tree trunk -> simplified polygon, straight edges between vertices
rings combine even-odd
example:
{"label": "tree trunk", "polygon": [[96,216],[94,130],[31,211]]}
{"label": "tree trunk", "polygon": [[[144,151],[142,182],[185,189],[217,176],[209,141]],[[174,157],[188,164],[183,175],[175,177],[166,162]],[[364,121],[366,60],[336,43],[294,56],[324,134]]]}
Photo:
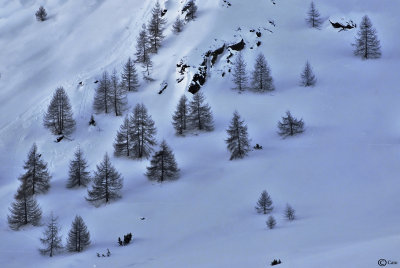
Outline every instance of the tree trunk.
{"label": "tree trunk", "polygon": [[198,114],[197,112],[198,122],[198,127],[200,131],[202,128],[201,123],[200,108],[200,101],[197,102],[197,106]]}
{"label": "tree trunk", "polygon": [[161,157],[161,180],[159,181],[163,182],[164,178],[164,152],[162,152]]}
{"label": "tree trunk", "polygon": [[109,199],[109,194],[108,179],[109,179],[108,176],[109,176],[108,171],[108,163],[106,163],[105,168],[106,169],[105,176],[105,187],[106,193],[105,197],[106,199],[106,203],[108,203]]}
{"label": "tree trunk", "polygon": [[238,148],[240,156],[242,154],[241,149],[242,151],[241,147],[240,134],[239,127],[237,124],[236,128],[238,143]]}

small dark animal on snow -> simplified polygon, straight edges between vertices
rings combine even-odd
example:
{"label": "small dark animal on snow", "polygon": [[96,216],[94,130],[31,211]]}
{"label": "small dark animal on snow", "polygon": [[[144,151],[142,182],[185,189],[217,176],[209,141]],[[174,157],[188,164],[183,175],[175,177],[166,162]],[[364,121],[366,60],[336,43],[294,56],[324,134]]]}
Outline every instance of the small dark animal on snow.
{"label": "small dark animal on snow", "polygon": [[89,125],[96,126],[96,122],[93,115],[92,114],[89,122]]}
{"label": "small dark animal on snow", "polygon": [[275,20],[269,20],[269,23],[275,27],[276,27],[276,25],[274,21]]}
{"label": "small dark animal on snow", "polygon": [[280,259],[278,260],[274,259],[271,263],[271,267],[272,266],[276,265],[281,264],[281,260]]}
{"label": "small dark animal on snow", "polygon": [[257,150],[260,150],[264,148],[258,144],[256,144],[253,148]]}
{"label": "small dark animal on snow", "polygon": [[97,80],[93,83],[97,84],[99,81]]}

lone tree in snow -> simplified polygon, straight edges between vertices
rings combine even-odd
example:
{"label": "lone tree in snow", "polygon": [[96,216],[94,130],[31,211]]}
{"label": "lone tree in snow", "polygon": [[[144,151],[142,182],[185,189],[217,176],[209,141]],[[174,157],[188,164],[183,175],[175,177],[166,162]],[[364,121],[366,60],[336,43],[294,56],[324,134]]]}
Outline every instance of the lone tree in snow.
{"label": "lone tree in snow", "polygon": [[240,91],[244,90],[247,86],[247,80],[248,80],[246,68],[246,63],[245,63],[241,52],[240,51],[234,63],[233,76],[233,81],[236,86],[236,90],[237,89]]}
{"label": "lone tree in snow", "polygon": [[45,21],[47,18],[47,13],[44,7],[42,6],[41,5],[35,14],[37,21]]}
{"label": "lone tree in snow", "polygon": [[293,136],[300,133],[304,132],[304,123],[302,119],[299,120],[295,118],[291,115],[290,111],[286,111],[286,117],[282,117],[282,122],[278,122],[278,126],[279,130],[278,134],[281,136],[285,137],[289,136]]}
{"label": "lone tree in snow", "polygon": [[160,145],[161,149],[152,156],[150,167],[147,167],[147,171],[146,175],[150,180],[154,180],[158,182],[162,182],[168,180],[173,180],[179,178],[179,171],[174,155],[172,151],[166,143],[164,139]]}
{"label": "lone tree in snow", "polygon": [[152,15],[150,20],[148,24],[148,33],[150,44],[151,52],[156,53],[157,53],[162,41],[165,37],[163,34],[164,28],[166,23],[166,19],[161,16],[161,8],[159,3],[158,0],[152,10]]}
{"label": "lone tree in snow", "polygon": [[26,189],[28,195],[33,195],[41,193],[46,193],[50,187],[49,182],[51,178],[47,169],[47,163],[41,158],[42,154],[38,153],[36,144],[34,143],[28,155],[28,158],[23,167],[26,171],[26,172],[18,178],[25,185]]}
{"label": "lone tree in snow", "polygon": [[227,147],[231,154],[230,160],[243,158],[247,155],[250,150],[250,141],[248,137],[247,126],[244,122],[244,120],[241,120],[240,116],[237,111],[235,111],[229,127],[227,130],[228,138],[224,141],[227,143]]}
{"label": "lone tree in snow", "polygon": [[271,72],[266,60],[263,54],[260,53],[257,57],[253,72],[252,73],[252,80],[251,82],[254,89],[261,92],[269,91],[273,91],[275,89],[273,84],[273,80],[270,73]]}
{"label": "lone tree in snow", "polygon": [[143,68],[145,68],[148,77],[150,75],[150,71],[153,65],[150,56],[151,47],[150,46],[150,42],[149,38],[147,34],[147,28],[145,24],[142,25],[142,30],[141,30],[137,39],[136,50],[135,57],[136,55],[136,62],[141,63]]}
{"label": "lone tree in snow", "polygon": [[309,12],[308,10],[306,21],[307,23],[310,27],[320,29],[321,26],[323,21],[320,16],[320,14],[316,8],[314,2],[311,2]]}
{"label": "lone tree in snow", "polygon": [[128,92],[133,91],[138,91],[138,89],[140,85],[139,83],[137,71],[134,63],[131,59],[130,57],[129,57],[126,63],[125,63],[121,77],[122,79],[121,83],[121,87],[126,91]]}
{"label": "lone tree in snow", "polygon": [[89,183],[91,178],[90,177],[90,172],[86,171],[88,167],[86,159],[84,157],[82,150],[78,147],[74,155],[74,159],[70,161],[69,168],[69,175],[67,184],[67,188],[81,187],[82,186],[86,187]]}
{"label": "lone tree in snow", "polygon": [[68,234],[67,243],[67,250],[71,252],[80,252],[90,245],[90,234],[88,230],[86,225],[83,220],[80,216],[76,216],[72,224],[72,226]]}
{"label": "lone tree in snow", "polygon": [[153,147],[157,143],[154,136],[156,133],[156,129],[154,125],[154,122],[151,117],[148,113],[146,107],[142,104],[137,104],[134,109],[133,114],[130,119],[131,131],[130,135],[131,143],[131,156],[134,158],[148,158],[153,151]]}
{"label": "lone tree in snow", "polygon": [[269,194],[264,190],[261,194],[260,198],[259,199],[255,208],[258,213],[268,214],[269,213],[273,210],[273,206],[272,205],[273,203],[271,198]]}
{"label": "lone tree in snow", "polygon": [[131,146],[131,139],[130,137],[131,129],[129,117],[127,114],[126,116],[123,123],[117,133],[114,144],[114,152],[115,156],[130,156]]}
{"label": "lone tree in snow", "polygon": [[102,77],[99,82],[98,86],[95,93],[93,106],[95,111],[99,113],[103,112],[108,113],[110,112],[112,107],[112,103],[110,99],[111,89],[111,83],[109,75],[107,71],[104,71]]}
{"label": "lone tree in snow", "polygon": [[273,229],[276,225],[276,221],[274,217],[272,215],[270,216],[269,217],[266,223],[269,229]]}
{"label": "lone tree in snow", "polygon": [[362,19],[360,26],[360,30],[357,33],[356,42],[352,45],[355,46],[354,54],[361,57],[363,59],[372,59],[381,57],[380,42],[377,36],[376,29],[372,25],[371,21],[366,14]]}
{"label": "lone tree in snow", "polygon": [[205,98],[204,94],[200,91],[193,95],[193,99],[189,104],[189,108],[188,123],[191,129],[203,130],[207,131],[211,131],[214,129],[214,125],[213,116],[210,106],[205,102]]}
{"label": "lone tree in snow", "polygon": [[175,112],[173,116],[173,121],[172,123],[178,135],[182,135],[187,128],[188,114],[188,100],[186,96],[182,95],[179,101]]}
{"label": "lone tree in snow", "polygon": [[172,27],[173,27],[173,32],[176,34],[178,34],[183,31],[183,25],[184,27],[183,21],[178,17],[180,16],[178,16],[175,21]]}
{"label": "lone tree in snow", "polygon": [[120,192],[123,186],[123,179],[121,175],[112,165],[109,158],[108,154],[106,153],[103,160],[97,167],[97,171],[94,172],[92,190],[88,190],[88,196],[86,199],[90,202],[95,203],[99,203],[103,202],[107,203],[111,200],[116,199],[121,197]]}
{"label": "lone tree in snow", "polygon": [[34,196],[31,195],[30,190],[26,184],[26,182],[22,182],[15,196],[15,202],[11,203],[11,208],[9,208],[10,213],[7,217],[9,226],[12,230],[19,230],[19,228],[25,225],[31,224],[34,226],[39,226],[42,214],[42,212],[35,199]]}
{"label": "lone tree in snow", "polygon": [[300,85],[305,87],[314,86],[316,83],[316,79],[311,67],[310,63],[307,61],[304,69],[301,75]]}
{"label": "lone tree in snow", "polygon": [[68,96],[65,91],[63,87],[60,87],[56,89],[47,111],[45,114],[43,121],[45,127],[49,129],[53,134],[58,135],[68,135],[72,133],[75,129],[76,124],[74,118],[73,120],[73,115],[72,110]]}
{"label": "lone tree in snow", "polygon": [[295,220],[296,216],[295,215],[295,210],[288,204],[287,203],[285,210],[284,215],[287,220],[291,221]]}
{"label": "lone tree in snow", "polygon": [[117,75],[117,71],[114,69],[110,79],[111,85],[110,98],[115,115],[117,116],[121,115],[124,110],[126,109],[127,101],[127,97],[125,88],[120,85],[118,76]]}
{"label": "lone tree in snow", "polygon": [[186,10],[185,20],[187,21],[194,20],[196,17],[196,13],[198,8],[195,2],[195,0],[189,0],[185,6],[184,6],[183,10]]}
{"label": "lone tree in snow", "polygon": [[51,213],[51,217],[49,221],[43,234],[43,238],[40,238],[41,243],[43,244],[44,248],[39,249],[40,253],[43,255],[49,255],[51,258],[55,253],[63,248],[61,236],[59,234],[60,228],[57,222],[58,218],[53,216]]}

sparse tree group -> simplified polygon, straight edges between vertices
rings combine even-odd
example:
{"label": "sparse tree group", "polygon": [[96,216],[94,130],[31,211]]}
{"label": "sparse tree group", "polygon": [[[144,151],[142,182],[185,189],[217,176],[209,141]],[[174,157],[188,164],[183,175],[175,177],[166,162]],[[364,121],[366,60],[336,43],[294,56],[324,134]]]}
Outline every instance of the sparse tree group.
{"label": "sparse tree group", "polygon": [[[151,17],[147,25],[143,24],[136,41],[136,52],[135,54],[136,58],[135,62],[140,63],[145,70],[143,74],[145,79],[151,80],[150,74],[153,64],[150,56],[151,52],[157,54],[162,42],[165,37],[164,32],[167,21],[164,17],[163,19],[160,3],[157,1],[151,12]],[[174,25],[173,29],[176,33],[182,31],[182,25],[177,21]]]}
{"label": "sparse tree group", "polygon": [[9,226],[12,230],[18,230],[23,226],[30,224],[34,226],[40,225],[42,213],[41,209],[37,203],[36,198],[36,194],[46,193],[50,187],[49,182],[51,178],[47,169],[47,163],[42,159],[42,155],[38,151],[36,144],[34,144],[28,154],[28,158],[23,167],[25,169],[25,173],[18,178],[21,183],[14,197],[15,201],[11,204],[10,213],[7,217]]}
{"label": "sparse tree group", "polygon": [[103,112],[107,114],[113,111],[116,116],[120,116],[125,109],[127,104],[127,95],[126,87],[124,87],[124,84],[120,84],[115,68],[110,78],[110,76],[107,71],[103,72],[102,78],[99,81],[98,86],[96,89],[93,106],[95,111],[99,113]]}
{"label": "sparse tree group", "polygon": [[157,143],[155,139],[156,130],[154,122],[151,117],[148,113],[147,108],[142,104],[137,104],[134,109],[132,114],[126,117],[117,134],[114,144],[114,152],[116,156],[127,156],[136,159],[149,158],[152,152],[153,152],[153,148]]}
{"label": "sparse tree group", "polygon": [[[127,93],[138,91],[140,85],[135,63],[140,63],[146,72],[145,76],[149,77],[152,67],[151,54],[157,54],[165,37],[164,32],[167,21],[163,16],[160,3],[157,1],[151,12],[151,17],[147,24],[143,24],[137,39],[135,59],[128,58],[120,75],[115,68],[111,74],[104,70],[95,91],[93,110],[98,113],[112,113],[116,116],[122,116],[128,107]],[[157,144],[155,123],[144,104],[138,103],[130,114],[126,115],[118,131],[113,144],[115,156],[136,159],[151,159],[144,175],[151,181],[162,182],[178,179],[181,174],[173,151],[163,139],[156,151]],[[40,226],[42,218],[42,211],[36,200],[37,195],[49,192],[51,176],[42,155],[38,150],[37,145],[33,143],[23,167],[24,171],[18,178],[20,185],[15,195],[7,216],[8,224],[12,230],[18,230],[28,225]],[[85,199],[95,205],[106,204],[121,197],[124,178],[113,165],[107,152],[92,175],[88,170],[88,162],[79,146],[69,164],[66,188],[89,187]],[[183,94],[179,100],[172,118],[172,124],[177,135],[184,135],[193,131],[213,131],[215,127],[213,113],[202,91],[198,91],[190,100]],[[276,89],[266,57],[261,53],[257,55],[253,69],[249,75],[246,69],[247,65],[241,51],[235,58],[232,74],[235,87],[239,92],[249,89],[259,92],[270,92]],[[70,136],[75,130],[76,125],[68,95],[63,87],[58,87],[54,93],[43,119],[43,125],[55,135]],[[226,131],[227,135],[225,141],[231,160],[245,158],[251,150],[247,125],[236,110]],[[354,54],[364,59],[381,58],[380,42],[368,16],[364,16],[354,44]],[[51,214],[40,240],[42,246],[39,250],[41,254],[52,257],[64,248],[58,218]],[[81,216],[77,215],[73,221],[69,231],[65,248],[71,252],[81,252],[91,244],[89,231]],[[303,119],[296,119],[289,110],[277,125],[279,135],[283,137],[293,136],[304,132],[305,126]],[[258,199],[255,209],[260,214],[269,214],[266,224],[269,229],[274,229],[277,223],[271,212],[275,211],[271,197],[265,189]],[[182,32],[185,23],[195,19],[197,15],[197,6],[195,0],[188,0],[184,6],[181,16],[177,18],[172,27],[175,34]],[[323,19],[312,1],[305,21],[310,27],[320,29]],[[314,86],[317,80],[308,60],[301,75],[300,85],[306,87]],[[289,221],[297,219],[296,212],[288,203],[283,212],[284,218]],[[42,5],[36,13],[37,20],[44,21],[48,16]],[[124,235],[124,242],[118,237],[118,244],[123,245],[129,244],[133,234]],[[97,125],[92,114],[89,125]]]}
{"label": "sparse tree group", "polygon": [[182,15],[184,15],[184,19],[182,19],[178,16],[172,26],[172,29],[173,33],[178,34],[183,31],[184,23],[184,22],[188,22],[194,20],[197,16],[197,10],[198,8],[196,4],[195,0],[189,0],[184,6],[182,9]]}
{"label": "sparse tree group", "polygon": [[[72,223],[72,225],[67,237],[66,248],[69,252],[81,252],[91,244],[90,238],[90,234],[88,230],[86,225],[81,216],[77,215]],[[47,225],[43,234],[43,238],[39,238],[44,247],[39,249],[40,253],[44,255],[49,255],[51,258],[56,253],[64,249],[62,242],[62,238],[59,234],[60,229],[61,229],[58,223],[58,218],[52,215]]]}
{"label": "sparse tree group", "polygon": [[[257,213],[264,214],[269,214],[273,211],[274,207],[272,206],[273,202],[270,196],[265,189],[261,194],[258,200],[255,208],[257,212]],[[287,204],[284,211],[283,215],[286,220],[291,221],[296,220],[295,211],[289,204]],[[273,215],[269,215],[268,219],[265,223],[269,229],[274,229],[277,223]]]}
{"label": "sparse tree group", "polygon": [[[258,92],[267,92],[272,91],[275,89],[272,76],[271,75],[271,71],[266,60],[264,55],[260,53],[256,58],[253,70],[250,75],[251,89]],[[236,87],[240,92],[248,88],[248,83],[249,77],[246,68],[247,65],[243,57],[241,51],[237,56],[237,57],[234,63],[233,74],[233,81]]]}
{"label": "sparse tree group", "polygon": [[175,112],[172,119],[173,119],[172,123],[178,135],[182,135],[187,132],[195,130],[202,131],[212,131],[214,128],[214,121],[212,112],[209,104],[205,102],[205,95],[200,91],[193,95],[193,99],[189,102],[186,96],[183,94],[179,101]]}

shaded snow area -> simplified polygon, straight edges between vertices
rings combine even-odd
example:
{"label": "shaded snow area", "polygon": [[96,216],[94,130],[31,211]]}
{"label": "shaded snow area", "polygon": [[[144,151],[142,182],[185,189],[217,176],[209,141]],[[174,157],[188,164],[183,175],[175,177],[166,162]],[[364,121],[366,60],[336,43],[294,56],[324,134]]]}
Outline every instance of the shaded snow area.
{"label": "shaded snow area", "polygon": [[[128,94],[128,110],[121,116],[93,112],[93,99],[98,80],[104,71],[120,73],[128,57],[135,58],[136,39],[143,23],[149,22],[154,0],[1,0],[0,8],[0,267],[149,267],[216,268],[269,267],[274,258],[283,261],[277,267],[309,268],[378,267],[378,259],[400,261],[400,182],[400,109],[399,72],[400,68],[399,1],[353,0],[314,1],[324,21],[320,29],[308,28],[305,19],[311,2],[298,0],[287,1],[277,0],[197,0],[197,19],[186,23],[178,35],[172,33],[172,25],[187,1],[181,0],[160,1],[162,9],[167,8],[165,38],[157,54],[153,54],[152,81],[145,81],[142,76],[143,68],[138,63],[140,90]],[[215,129],[210,132],[192,132],[184,136],[177,136],[172,125],[172,115],[182,94],[192,99],[188,88],[207,52],[242,41],[246,42],[242,54],[250,73],[258,53],[263,53],[271,69],[275,90],[264,94],[246,90],[239,94],[233,82],[232,70],[238,51],[225,48],[213,64],[207,61],[207,80],[201,88],[214,115]],[[173,151],[180,171],[180,179],[161,183],[148,180],[145,174],[151,159],[136,160],[114,156],[113,142],[126,114],[138,103],[144,103],[156,125],[158,145],[164,138]],[[24,226],[18,231],[10,230],[7,220],[29,150],[35,141],[52,177],[48,193],[37,195],[36,199],[43,212],[42,226]],[[107,152],[112,163],[124,178],[122,198],[96,207],[86,200],[87,188],[67,189],[68,167],[78,145],[84,153],[90,170],[94,171]],[[81,253],[63,252],[51,257],[39,255],[40,239],[52,212],[58,219],[64,245],[75,216],[81,215],[91,235],[91,245]],[[77,130],[68,138],[56,144],[56,136],[43,126],[43,118],[55,90],[62,85],[70,99]],[[230,154],[226,147],[226,132],[235,109],[247,125],[252,147],[258,142],[264,149],[250,151],[246,158],[229,161]],[[382,58],[364,60],[353,55],[352,47],[363,15],[368,15],[381,42]],[[287,110],[305,123],[305,133],[283,139],[278,134],[277,124]],[[276,227],[270,231],[266,224],[269,215],[258,214],[255,207],[262,190],[267,190],[273,202]],[[308,59],[318,82],[313,88],[299,86],[300,75]],[[340,22],[355,21],[357,28],[338,32],[328,20]],[[296,220],[288,221],[283,217],[287,202],[296,210]],[[48,19],[42,22],[36,21],[35,14],[41,4],[46,8]],[[130,245],[120,247],[116,240],[130,232],[133,236]],[[181,62],[189,66],[181,75],[176,65]],[[106,253],[109,248],[111,257],[97,257],[96,253]],[[97,126],[87,125],[93,113]],[[162,94],[157,94],[167,84]]]}

